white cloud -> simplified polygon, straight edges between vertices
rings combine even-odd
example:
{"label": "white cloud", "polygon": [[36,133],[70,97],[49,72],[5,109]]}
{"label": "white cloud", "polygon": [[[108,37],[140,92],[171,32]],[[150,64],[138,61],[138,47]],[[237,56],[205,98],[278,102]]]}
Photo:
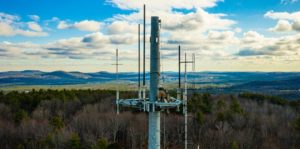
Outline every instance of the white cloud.
{"label": "white cloud", "polygon": [[98,45],[102,46],[108,44],[109,42],[109,37],[106,36],[99,32],[97,32],[95,33],[89,34],[83,37],[82,42],[87,43],[90,45]]}
{"label": "white cloud", "polygon": [[5,22],[9,24],[14,22],[20,20],[19,16],[7,14],[5,13],[1,13],[0,11],[0,22]]}
{"label": "white cloud", "polygon": [[296,3],[298,0],[281,0],[281,2],[280,3],[285,5],[290,4]]}
{"label": "white cloud", "polygon": [[0,23],[0,28],[1,28],[0,32],[0,36],[11,36],[20,35],[29,37],[33,37],[48,36],[48,33],[44,32],[42,32],[38,26],[30,25],[28,25],[31,30],[27,30],[15,28],[10,24],[5,23],[1,22]]}
{"label": "white cloud", "polygon": [[296,21],[292,24],[293,29],[297,31],[300,31],[300,20]]}
{"label": "white cloud", "polygon": [[60,19],[57,17],[53,17],[50,19],[44,20],[43,22],[47,25],[49,25],[49,23],[60,23]]}
{"label": "white cloud", "polygon": [[230,31],[218,32],[220,31],[209,31],[208,34],[208,39],[213,40],[221,40],[232,39],[234,36],[234,32]]}
{"label": "white cloud", "polygon": [[[296,34],[298,35],[283,36],[285,37],[275,38],[268,38],[260,36],[262,42],[261,43],[255,42],[256,45],[252,44],[245,44],[241,46],[241,51],[237,54],[240,56],[263,56],[261,55],[267,56],[288,57],[298,55],[296,54],[300,52],[300,34]],[[258,35],[256,35],[252,37],[258,37]]]}
{"label": "white cloud", "polygon": [[135,39],[137,39],[135,35],[134,37],[132,34],[124,34],[122,35],[114,35],[110,36],[110,40],[111,44],[115,44],[119,45],[120,44],[124,44],[129,45],[134,43],[138,40]]}
{"label": "white cloud", "polygon": [[133,33],[137,32],[137,25],[135,24],[130,24],[126,21],[115,21],[113,22],[107,26],[108,33],[111,34],[118,34],[129,33]]}
{"label": "white cloud", "polygon": [[52,17],[50,20],[50,21],[55,22],[61,20],[57,17]]}
{"label": "white cloud", "polygon": [[249,32],[245,32],[244,35],[243,39],[242,40],[247,43],[253,43],[258,41],[262,41],[264,38],[264,36],[255,31],[247,31]]}
{"label": "white cloud", "polygon": [[284,20],[280,20],[276,23],[278,24],[273,28],[268,29],[271,31],[283,32],[290,31],[292,30],[292,26],[288,21]]}
{"label": "white cloud", "polygon": [[[46,36],[49,34],[47,33],[42,31],[42,29],[39,24],[38,24],[34,22],[21,22],[19,17],[18,16],[2,13],[0,13],[0,28],[1,28],[0,32],[0,36],[12,36],[19,35],[31,37],[38,36]],[[26,24],[27,24],[27,28],[25,28],[21,25]]]}
{"label": "white cloud", "polygon": [[29,37],[37,37],[48,36],[48,33],[44,32],[40,32],[28,30],[17,29],[16,31],[15,29],[16,34]]}
{"label": "white cloud", "polygon": [[279,20],[276,26],[272,28],[269,29],[272,31],[278,31],[282,32],[287,31],[292,31],[292,30],[296,31],[300,31],[299,27],[300,17],[300,11],[295,12],[291,13],[285,12],[280,12],[268,11],[264,16],[268,18],[274,19],[275,20]]}
{"label": "white cloud", "polygon": [[66,39],[59,40],[45,45],[41,45],[48,53],[49,56],[54,57],[60,58],[77,59],[106,59],[108,55],[109,56],[113,56],[113,52],[108,37],[105,36],[98,32],[99,33],[95,33],[89,34],[83,37],[78,37]]}
{"label": "white cloud", "polygon": [[[218,57],[220,59],[228,59],[228,54],[223,54],[230,50],[232,45],[234,46],[238,44],[238,40],[235,36],[234,30],[236,22],[233,20],[227,18],[227,14],[218,13],[216,14],[209,13],[203,8],[215,6],[218,0],[205,0],[201,1],[195,0],[191,0],[187,1],[183,0],[175,0],[171,2],[166,1],[150,0],[133,1],[125,0],[109,0],[113,5],[122,9],[133,10],[138,10],[126,15],[122,14],[116,15],[112,18],[106,20],[112,24],[108,26],[108,33],[127,34],[126,38],[124,34],[123,37],[118,38],[116,37],[111,39],[118,39],[123,43],[132,44],[132,42],[136,41],[137,33],[137,24],[142,23],[143,17],[143,13],[142,9],[144,2],[147,7],[146,15],[147,29],[147,41],[149,38],[149,32],[150,16],[159,16],[162,21],[161,26],[161,46],[163,50],[167,54],[166,58],[171,59],[175,57],[174,52],[179,44],[190,52],[194,52],[204,56],[203,53],[215,54],[214,58]],[[116,45],[118,42],[111,41]],[[129,30],[131,34],[125,30]]]}
{"label": "white cloud", "polygon": [[167,1],[155,0],[138,0],[134,1],[130,0],[107,0],[107,2],[112,4],[119,8],[129,10],[137,10],[142,8],[144,3],[145,4],[146,4],[148,8],[148,10],[162,10],[164,11],[172,9],[172,8],[183,9],[203,8],[212,7],[216,5],[216,1],[217,2],[221,0],[201,0],[203,1],[195,0],[187,0],[189,1],[183,0],[172,0],[172,2]]}
{"label": "white cloud", "polygon": [[[160,10],[156,11],[147,10],[147,23],[149,23],[151,15],[152,16],[159,16],[162,21],[162,28],[169,31],[182,30],[197,32],[202,32],[213,29],[227,29],[232,27],[236,22],[232,20],[228,19],[226,19],[227,15],[225,14],[211,14],[207,12],[200,8],[198,8],[195,10],[191,9],[189,13],[175,12],[171,10],[169,11],[164,11]],[[135,12],[128,15],[117,15],[110,19],[108,20],[117,21],[124,21],[136,23],[141,23],[142,21],[143,16],[142,11],[138,11],[140,12]]]}
{"label": "white cloud", "polygon": [[[193,49],[201,49],[205,48],[212,49],[215,47],[222,50],[222,44],[238,43],[233,31],[229,31],[236,22],[226,18],[227,14],[211,14],[202,9],[204,7],[211,7],[215,5],[217,1],[188,1],[176,0],[174,3],[164,2],[157,3],[153,1],[145,1],[147,4],[147,23],[148,23],[150,16],[157,15],[162,19],[162,48],[167,49],[171,49],[176,44],[180,44]],[[92,47],[96,48],[111,47],[117,45],[122,45],[126,46],[126,49],[131,49],[131,45],[135,44],[137,40],[137,24],[142,22],[141,1],[132,1],[125,3],[122,1],[111,1],[109,2],[122,9],[141,10],[137,12],[133,12],[127,15],[117,15],[110,19],[107,19],[105,24],[103,24],[102,33],[99,28],[87,29],[83,27],[89,26],[87,21],[83,21],[72,23],[68,23],[65,21],[60,21],[57,27],[59,29],[66,29],[75,28],[85,30],[96,31],[96,33],[89,34],[83,37],[80,44],[82,46]],[[177,10],[175,12],[172,8],[187,9],[191,12],[188,13],[184,13]],[[79,49],[75,46],[80,42],[76,42],[64,49]],[[225,52],[217,51],[219,52],[212,52],[220,56],[226,54],[219,54]],[[205,33],[209,31],[210,37],[206,37]],[[239,33],[242,30],[236,29]],[[149,25],[146,30],[149,31]],[[214,44],[219,43],[219,46]]]}
{"label": "white cloud", "polygon": [[[165,1],[151,0],[141,0],[137,1],[123,0],[109,0],[108,2],[122,9],[137,10],[139,11],[135,12],[126,15],[122,15],[122,14],[114,16],[113,18],[108,20],[113,22],[116,21],[129,22],[138,24],[142,22],[143,16],[142,8],[144,3],[146,4],[147,8],[146,17],[148,25],[151,16],[159,16],[162,21],[162,28],[165,33],[173,36],[172,34],[178,34],[177,32],[185,31],[185,36],[189,36],[197,34],[202,34],[209,30],[227,30],[233,27],[236,23],[234,20],[226,19],[227,15],[219,13],[220,14],[212,14],[207,12],[202,8],[209,7],[214,7],[219,0],[205,0],[201,1],[195,0],[191,0],[187,1],[183,0],[175,0],[171,2]],[[184,12],[179,9],[184,9]],[[176,8],[176,10],[173,9]]]}
{"label": "white cloud", "polygon": [[108,35],[104,35],[100,32],[96,32],[96,33],[89,34],[83,37],[82,42],[87,43],[89,45],[97,46],[110,45],[118,45],[122,44],[124,45],[128,45],[132,44],[137,41],[136,36],[134,36],[131,34],[126,34]]}
{"label": "white cloud", "polygon": [[[136,37],[129,34],[120,34],[106,35],[99,32],[88,34],[82,37],[74,37],[65,39],[61,39],[56,41],[44,44],[22,43],[18,43],[0,42],[0,56],[5,56],[18,59],[19,58],[25,59],[28,58],[40,58],[69,59],[110,59],[114,57],[114,49],[117,47],[113,45],[118,45],[123,51],[127,46],[136,42]],[[132,59],[135,52],[128,50],[129,55],[124,57],[128,60]],[[32,32],[26,32],[25,34],[32,34]]]}
{"label": "white cloud", "polygon": [[27,42],[18,43],[4,42],[0,42],[0,46],[2,50],[2,53],[4,53],[3,57],[10,59],[17,58],[27,58],[22,54],[25,52],[35,51],[39,51],[43,49],[40,48],[40,45]]}
{"label": "white cloud", "polygon": [[19,17],[18,16],[2,13],[0,13],[0,28],[1,28],[0,32],[0,36],[14,36],[16,34],[13,25],[12,27],[12,23],[13,23],[19,20]]}
{"label": "white cloud", "polygon": [[34,31],[38,32],[42,32],[42,27],[41,29],[40,25],[35,22],[27,22],[28,28]]}
{"label": "white cloud", "polygon": [[159,15],[163,21],[162,24],[163,29],[165,29],[171,31],[179,30],[194,31],[204,31],[214,29],[227,29],[231,27],[231,26],[235,24],[235,21],[234,21],[222,18],[226,16],[225,14],[211,14],[201,9],[199,9],[194,12],[191,12],[187,14],[172,12],[162,12]]}
{"label": "white cloud", "polygon": [[264,16],[268,18],[270,18],[276,20],[287,20],[294,21],[299,19],[300,17],[300,11],[295,12],[291,13],[285,12],[280,12],[268,11]]}
{"label": "white cloud", "polygon": [[96,32],[100,30],[101,23],[93,20],[83,20],[83,21],[72,23],[74,24],[67,24],[67,22],[65,21],[60,21],[57,27],[59,29],[69,29],[73,28],[83,31]]}
{"label": "white cloud", "polygon": [[235,27],[234,32],[239,33],[243,32],[242,31],[242,29],[240,28],[236,28]]}
{"label": "white cloud", "polygon": [[60,21],[57,26],[58,29],[65,29],[69,28],[70,24],[69,26],[65,21]]}
{"label": "white cloud", "polygon": [[36,22],[38,22],[40,19],[41,18],[37,15],[29,15],[29,18]]}
{"label": "white cloud", "polygon": [[100,27],[101,23],[96,21],[90,20],[83,20],[85,21],[77,22],[75,23],[74,26],[76,28],[83,31],[89,31],[93,32],[101,30],[100,29]]}
{"label": "white cloud", "polygon": [[[105,60],[110,60],[114,58],[114,53],[116,48],[120,48],[120,57],[126,63],[131,60],[136,60],[137,40],[137,26],[142,23],[142,7],[143,3],[147,3],[147,26],[146,31],[147,49],[149,49],[150,16],[158,16],[162,19],[161,38],[162,57],[169,63],[163,65],[172,65],[177,57],[177,47],[180,43],[184,52],[191,53],[196,53],[203,65],[211,67],[215,64],[222,67],[227,64],[236,64],[245,65],[244,61],[259,61],[266,57],[270,57],[275,60],[282,61],[288,57],[294,60],[299,60],[300,39],[299,35],[271,38],[263,35],[255,31],[244,31],[236,25],[237,22],[228,18],[227,14],[218,13],[218,14],[208,12],[204,8],[215,6],[219,0],[205,0],[201,1],[197,0],[175,0],[171,2],[167,1],[149,0],[110,0],[106,2],[122,9],[135,10],[128,14],[122,14],[116,15],[102,22],[91,20],[84,20],[76,22],[69,20],[64,21],[57,18],[50,20],[57,23],[57,29],[77,29],[83,31],[93,32],[83,36],[63,39],[45,44],[36,44],[12,43],[3,47],[4,43],[0,43],[0,56],[14,53],[19,57],[51,58],[66,61],[73,59],[89,60],[95,62],[96,59]],[[0,30],[0,35],[4,34],[7,36],[19,35],[36,36],[41,33],[43,29],[38,23],[30,22],[22,22],[25,29],[12,22],[20,22],[18,16],[10,16],[6,14],[6,19],[5,23],[0,21],[0,27],[6,28],[5,31]],[[297,19],[299,15],[297,11],[293,13],[268,11],[264,16],[278,21],[275,27],[269,30],[278,31],[300,30],[300,23]],[[107,62],[100,61],[104,64]],[[0,14],[0,20],[2,19]]]}
{"label": "white cloud", "polygon": [[0,33],[0,37],[1,35],[4,36],[12,36],[16,34],[12,26],[7,23],[1,22],[0,23],[0,30],[1,28]]}

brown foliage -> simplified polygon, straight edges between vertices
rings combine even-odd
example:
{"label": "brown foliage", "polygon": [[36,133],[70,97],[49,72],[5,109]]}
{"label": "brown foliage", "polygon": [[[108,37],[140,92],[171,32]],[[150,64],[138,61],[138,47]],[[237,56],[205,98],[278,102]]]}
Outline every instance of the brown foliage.
{"label": "brown foliage", "polygon": [[[54,91],[48,91],[55,93],[42,92],[40,97],[47,93],[47,100],[42,100],[37,104],[35,108],[27,107],[30,111],[27,119],[23,119],[17,125],[12,117],[17,107],[12,107],[8,102],[0,103],[0,148],[30,148],[34,149],[45,148],[66,148],[71,145],[77,148],[96,148],[99,144],[99,140],[107,140],[108,144],[103,146],[110,148],[141,149],[147,148],[147,142],[148,126],[147,113],[132,111],[125,109],[118,116],[115,111],[114,96],[110,91],[77,91],[63,91],[65,95],[58,95],[65,98],[61,100],[54,95],[61,93]],[[258,102],[255,100],[225,95],[195,95],[190,98],[189,108],[188,130],[189,148],[213,149],[236,148],[242,149],[279,148],[296,148],[299,134],[295,131],[294,122],[299,112],[287,105],[280,105],[268,102]],[[161,146],[170,149],[178,149],[183,148],[184,132],[183,114],[172,112],[169,114],[161,113]],[[58,118],[64,126],[54,130],[51,121]],[[135,94],[131,92],[123,92],[121,95],[125,97],[131,97]]]}

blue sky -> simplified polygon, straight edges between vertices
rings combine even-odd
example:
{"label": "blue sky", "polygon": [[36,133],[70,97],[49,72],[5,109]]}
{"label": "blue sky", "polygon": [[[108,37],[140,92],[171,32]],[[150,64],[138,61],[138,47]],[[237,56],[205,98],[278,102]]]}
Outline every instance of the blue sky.
{"label": "blue sky", "polygon": [[18,14],[23,16],[27,16],[29,14],[39,14],[40,18],[49,19],[54,16],[58,17],[62,19],[71,19],[78,20],[89,19],[93,19],[102,20],[111,17],[117,13],[121,13],[120,9],[113,7],[109,5],[103,1],[99,0],[88,0],[90,1],[82,0],[62,0],[64,1],[58,0],[42,0],[38,1],[34,0],[1,0],[1,5],[0,7],[2,11],[12,14]]}
{"label": "blue sky", "polygon": [[[165,70],[175,70],[176,48],[180,43],[187,54],[195,53],[199,62],[198,71],[299,71],[300,39],[299,35],[300,27],[300,1],[296,0],[202,0],[175,0],[171,1],[149,0],[63,0],[0,0],[0,71],[37,69],[47,71],[59,70],[92,72],[99,71],[114,71],[108,64],[113,62],[115,48],[120,48],[121,59],[128,67],[122,71],[136,71],[137,29],[137,24],[141,23],[142,15],[141,9],[143,4],[147,4],[147,19],[148,23],[151,15],[161,16],[162,21],[162,53],[166,59],[163,61]],[[147,26],[147,32],[151,31]]]}
{"label": "blue sky", "polygon": [[292,12],[299,11],[300,6],[300,2],[299,1],[291,2],[293,1],[288,1],[284,2],[280,0],[225,0],[224,2],[220,2],[217,7],[214,7],[210,9],[208,9],[209,12],[216,13],[220,13],[218,12],[229,14],[229,18],[231,18],[238,21],[238,24],[241,28],[249,30],[262,30],[269,27],[273,25],[276,21],[265,18],[264,15],[266,12],[272,10],[278,12]]}

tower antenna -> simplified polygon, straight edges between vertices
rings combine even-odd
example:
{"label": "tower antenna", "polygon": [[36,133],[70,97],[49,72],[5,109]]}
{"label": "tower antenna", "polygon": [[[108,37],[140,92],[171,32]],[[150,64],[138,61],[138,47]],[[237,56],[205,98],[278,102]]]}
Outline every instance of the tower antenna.
{"label": "tower antenna", "polygon": [[145,76],[146,78],[145,73],[145,62],[146,56],[145,58],[145,53],[146,49],[145,51],[146,45],[146,5],[144,4],[143,10],[144,14],[143,12],[143,19],[144,17],[143,22],[143,86],[145,86]]}
{"label": "tower antenna", "polygon": [[[181,97],[181,91],[182,93],[181,88],[181,47],[179,44],[178,49],[178,84],[177,95],[177,99],[179,99],[180,101]],[[179,111],[179,106],[177,110]]]}
{"label": "tower antenna", "polygon": [[185,72],[184,76],[185,74],[185,80],[184,78],[185,82],[184,80],[185,84],[184,99],[184,115],[185,121],[184,119],[185,131],[185,149],[187,149],[187,65],[186,52],[185,54]]}
{"label": "tower antenna", "polygon": [[180,65],[181,61],[181,47],[179,44],[178,49],[178,87],[180,90],[181,86],[181,63]]}
{"label": "tower antenna", "polygon": [[145,69],[146,51],[146,6],[144,3],[143,10],[143,94],[142,92],[143,96],[142,94],[143,98],[142,96],[144,102],[143,107],[144,105],[144,111],[146,111],[146,103],[145,105],[146,97],[146,82],[145,78],[146,76],[145,71],[146,67]]}
{"label": "tower antenna", "polygon": [[[151,25],[150,50],[150,69],[149,98],[145,98],[146,93],[144,89],[143,100],[139,100],[135,98],[131,99],[117,99],[117,104],[122,106],[140,109],[144,108],[145,112],[148,112],[149,119],[148,124],[148,149],[160,149],[161,143],[160,115],[161,111],[165,111],[169,109],[174,109],[178,107],[183,104],[183,101],[172,97],[169,97],[165,89],[159,87],[161,69],[160,71],[160,30],[161,22],[158,16],[151,16]],[[118,58],[117,58],[116,64],[118,67]],[[118,72],[118,69],[115,70]],[[145,52],[144,54],[143,56],[145,56]],[[143,79],[145,80],[145,76]]]}
{"label": "tower antenna", "polygon": [[118,49],[116,49],[116,59],[115,64],[111,64],[116,66],[116,96],[117,110],[117,114],[119,114],[119,75],[118,77],[119,70],[118,66],[123,64],[119,64],[118,51]]}
{"label": "tower antenna", "polygon": [[184,133],[185,131],[184,139],[185,145],[184,143],[185,149],[187,149],[188,142],[187,137],[187,124],[188,118],[187,103],[187,64],[189,63],[193,63],[193,61],[187,61],[187,55],[185,52],[185,60],[182,62],[180,62],[185,64],[184,79],[184,86],[183,101],[183,105],[184,121]]}
{"label": "tower antenna", "polygon": [[138,99],[141,99],[141,80],[140,65],[140,52],[141,54],[140,49],[140,24],[138,24]]}

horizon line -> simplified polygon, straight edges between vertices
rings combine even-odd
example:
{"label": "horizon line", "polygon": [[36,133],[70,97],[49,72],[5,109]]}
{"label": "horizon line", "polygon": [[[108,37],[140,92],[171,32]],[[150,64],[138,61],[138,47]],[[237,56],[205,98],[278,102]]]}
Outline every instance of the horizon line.
{"label": "horizon line", "polygon": [[[202,71],[194,71],[196,72],[190,71],[186,71],[189,73],[198,73],[217,72],[221,73],[232,72],[249,73],[300,73],[300,69],[299,71],[219,71],[209,70],[206,70]],[[85,73],[97,73],[101,72],[112,73],[116,73],[113,71],[107,71],[103,70],[90,72],[76,71],[77,70],[72,71],[58,70],[49,71],[37,70],[26,69],[22,70],[16,70],[0,71],[0,73],[11,72],[16,72],[33,71],[37,71],[50,73],[51,72],[65,72],[70,73],[74,72]],[[121,71],[118,73],[138,73],[138,71]],[[179,71],[161,71],[161,73],[166,72],[172,72],[176,73]],[[146,73],[149,73],[151,71],[146,71]],[[184,73],[183,70],[182,73]]]}

